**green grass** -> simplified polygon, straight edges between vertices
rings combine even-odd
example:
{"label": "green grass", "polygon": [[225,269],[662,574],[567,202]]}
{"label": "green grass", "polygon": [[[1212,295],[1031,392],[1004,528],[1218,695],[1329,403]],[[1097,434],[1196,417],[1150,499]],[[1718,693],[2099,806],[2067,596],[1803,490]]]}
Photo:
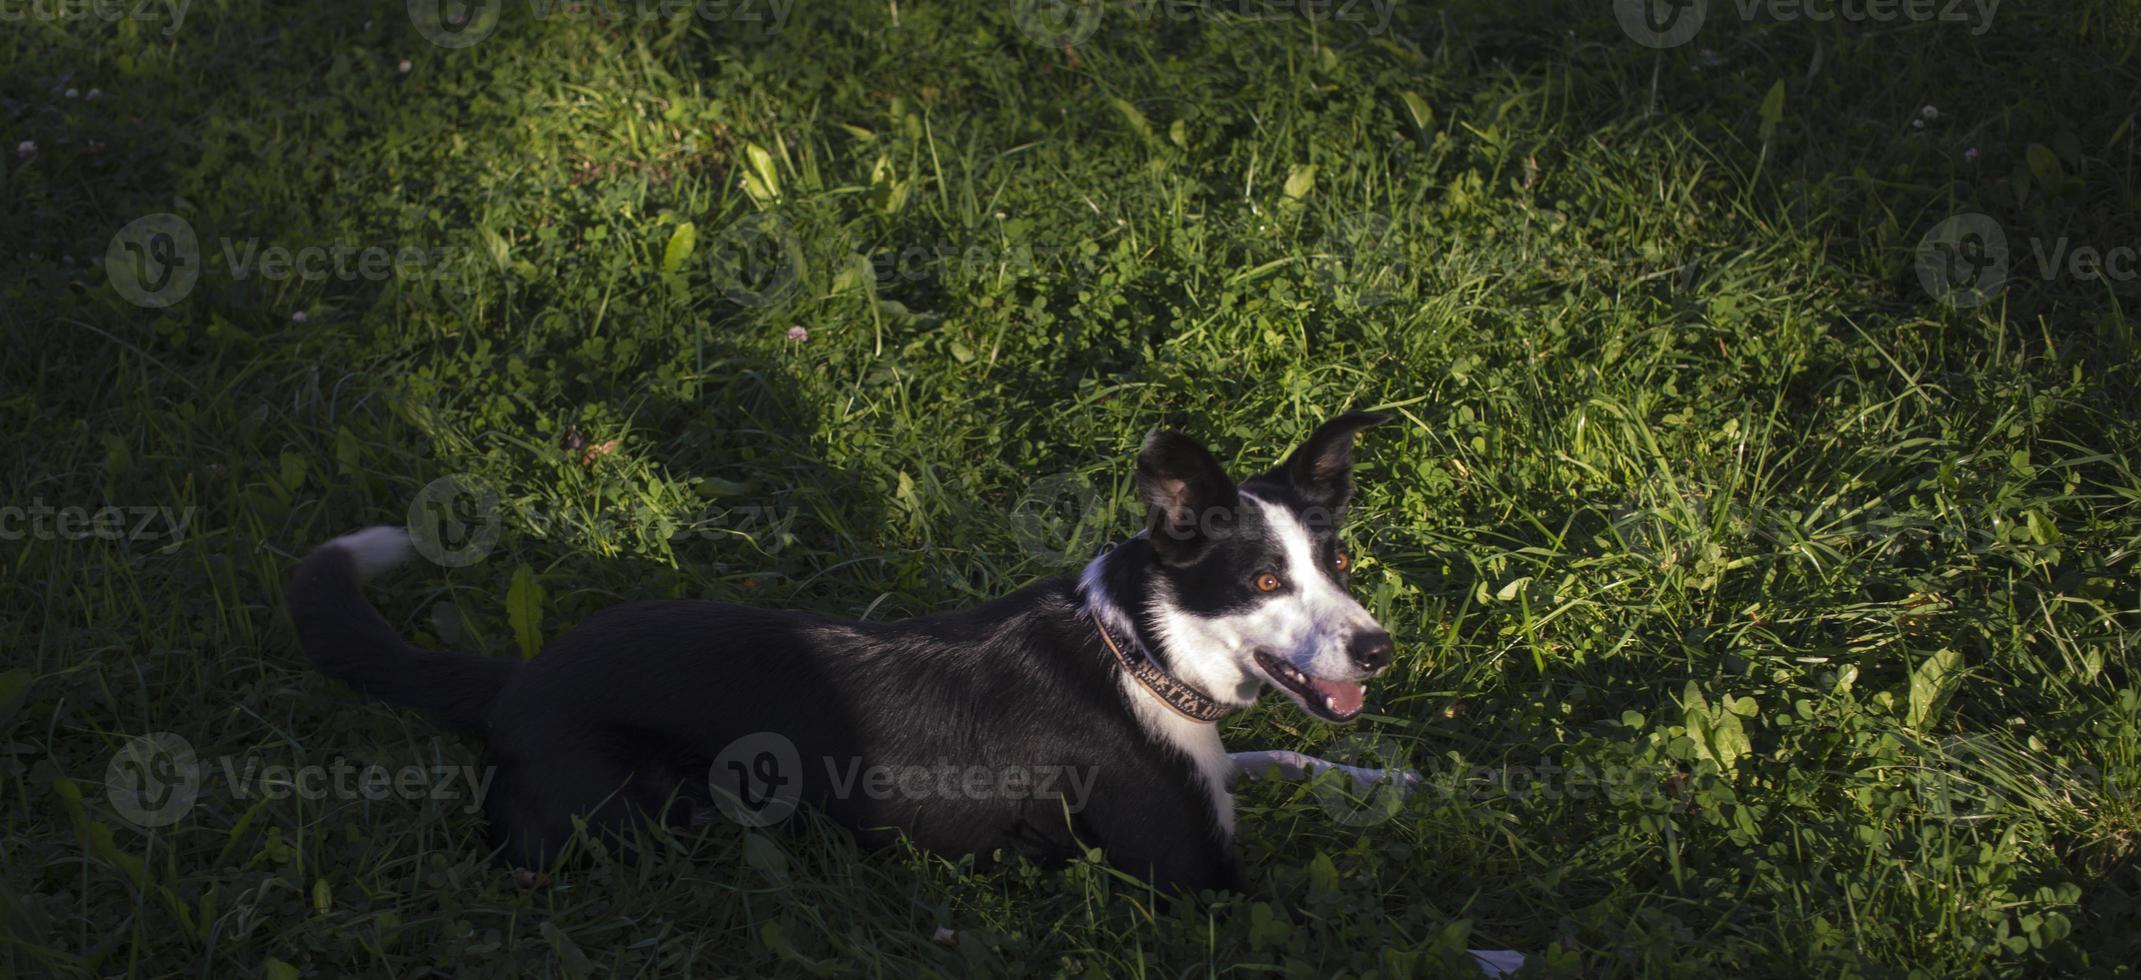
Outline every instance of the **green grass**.
{"label": "green grass", "polygon": [[[2141,247],[2132,3],[2004,4],[1981,35],[1953,24],[1743,23],[1721,3],[1696,43],[1660,52],[1630,42],[1605,4],[1401,3],[1388,33],[1292,16],[1139,19],[1122,4],[1068,51],[1023,38],[1006,3],[804,2],[779,31],[729,21],[540,19],[510,1],[494,36],[460,51],[424,42],[399,2],[303,5],[199,0],[183,24],[11,22],[0,36],[1,415],[12,430],[0,507],[164,507],[191,519],[176,539],[18,533],[0,546],[0,973],[20,976],[962,974],[1405,976],[1463,971],[1463,946],[1516,947],[1565,975],[2030,975],[2129,971],[2141,958],[2141,435],[2132,282],[2044,272],[2028,243]],[[1382,823],[1337,821],[1316,788],[1258,785],[1243,794],[1241,843],[1257,893],[1175,913],[1098,865],[980,872],[916,852],[865,852],[808,820],[768,833],[720,825],[625,863],[528,880],[488,860],[465,799],[241,797],[215,760],[270,766],[474,764],[481,749],[306,671],[279,603],[294,557],[335,533],[406,517],[426,484],[461,473],[497,490],[503,536],[479,562],[402,569],[371,589],[386,615],[422,642],[508,656],[623,598],[695,595],[885,618],[969,602],[1077,567],[1101,539],[1130,531],[1129,453],[1152,426],[1182,425],[1246,470],[1352,405],[1401,415],[1363,443],[1358,589],[1402,651],[1358,733],[1313,725],[1276,699],[1225,724],[1230,745],[1410,761],[1435,784]],[[1959,211],[1996,218],[2018,271],[1993,303],[1950,309],[1921,290],[1911,262],[1922,233]],[[170,827],[133,824],[104,790],[114,753],[151,731],[183,736],[207,768],[198,802]],[[121,227],[166,211],[195,230],[205,265],[190,296],[161,311],[130,304],[104,266]],[[432,249],[427,275],[324,282],[237,275],[247,243]],[[1544,767],[1620,775],[1607,794]]]}

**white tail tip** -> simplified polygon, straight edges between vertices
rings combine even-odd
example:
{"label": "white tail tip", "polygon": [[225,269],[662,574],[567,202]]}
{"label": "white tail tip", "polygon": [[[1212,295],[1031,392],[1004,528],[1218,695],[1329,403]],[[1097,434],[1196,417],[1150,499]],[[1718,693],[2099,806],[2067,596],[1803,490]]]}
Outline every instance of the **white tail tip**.
{"label": "white tail tip", "polygon": [[367,579],[407,560],[413,552],[412,540],[407,528],[392,526],[376,526],[338,537],[327,543],[327,547],[339,548],[351,556],[360,579]]}

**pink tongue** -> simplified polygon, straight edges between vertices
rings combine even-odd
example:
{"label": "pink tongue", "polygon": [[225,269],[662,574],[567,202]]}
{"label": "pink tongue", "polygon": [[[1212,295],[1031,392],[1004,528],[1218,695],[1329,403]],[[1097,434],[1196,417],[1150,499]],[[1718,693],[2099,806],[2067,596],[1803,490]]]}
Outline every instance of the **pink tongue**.
{"label": "pink tongue", "polygon": [[1348,682],[1318,679],[1311,679],[1309,685],[1313,690],[1327,697],[1327,705],[1336,713],[1342,715],[1350,715],[1360,710],[1364,702],[1365,689],[1362,685]]}

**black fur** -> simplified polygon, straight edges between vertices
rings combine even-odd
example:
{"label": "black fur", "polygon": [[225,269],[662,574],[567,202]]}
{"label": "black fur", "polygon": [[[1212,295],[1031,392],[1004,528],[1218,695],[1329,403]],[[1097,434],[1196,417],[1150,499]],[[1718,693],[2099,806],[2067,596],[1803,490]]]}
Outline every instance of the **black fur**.
{"label": "black fur", "polygon": [[[902,833],[920,847],[949,855],[1020,854],[1045,864],[1100,846],[1112,863],[1170,890],[1241,889],[1242,874],[1216,803],[1190,758],[1142,722],[1124,693],[1121,671],[1085,612],[1074,578],[1053,578],[977,607],[886,624],[701,601],[632,602],[592,616],[527,662],[424,651],[406,642],[362,597],[352,555],[332,543],[302,560],[289,589],[289,607],[305,652],[323,672],[385,702],[434,712],[444,723],[483,734],[498,765],[486,807],[495,843],[520,866],[543,866],[562,854],[580,816],[596,831],[614,835],[636,815],[683,822],[714,802],[711,765],[726,746],[759,733],[776,733],[796,748],[798,796],[873,844]],[[1220,615],[1269,598],[1251,584],[1275,549],[1260,508],[1242,505],[1240,489],[1291,508],[1308,524],[1330,569],[1339,515],[1353,491],[1349,455],[1354,433],[1385,418],[1353,412],[1324,424],[1281,466],[1236,488],[1213,456],[1188,436],[1156,432],[1138,454],[1139,491],[1152,510],[1147,532],[1121,545],[1102,566],[1098,587],[1125,614],[1146,650],[1170,668],[1176,657],[1150,632],[1150,598],[1161,587],[1189,614]],[[1077,799],[943,792],[944,782],[919,796],[858,792],[842,775],[876,767],[945,767],[991,771],[1061,767],[1091,775],[1090,793]],[[1369,636],[1387,663],[1389,638],[1378,629]]]}
{"label": "black fur", "polygon": [[[495,843],[518,865],[540,867],[560,853],[579,814],[595,829],[616,829],[636,810],[678,821],[691,817],[669,803],[706,805],[707,766],[724,745],[755,732],[780,732],[798,748],[802,797],[873,844],[901,830],[920,847],[951,855],[1005,852],[1052,864],[1097,845],[1114,864],[1168,889],[1241,889],[1240,867],[1188,762],[1144,732],[1117,686],[1117,667],[1079,607],[1071,578],[1051,579],[979,607],[888,623],[866,623],[702,601],[638,602],[593,615],[526,663],[417,650],[396,635],[360,595],[348,555],[328,546],[304,559],[289,598],[306,650],[323,671],[389,703],[430,710],[487,736],[498,770],[486,807]],[[890,766],[1079,767],[1094,779],[1082,811],[1066,815],[1064,800],[882,799],[835,791],[835,773],[857,764]]]}
{"label": "black fur", "polygon": [[1354,490],[1351,474],[1351,451],[1355,436],[1363,429],[1389,421],[1393,416],[1378,413],[1348,412],[1327,421],[1316,429],[1287,459],[1263,479],[1288,486],[1301,497],[1304,506],[1325,508],[1330,512],[1327,526],[1334,529]]}
{"label": "black fur", "polygon": [[315,550],[300,563],[287,590],[287,602],[302,647],[318,670],[378,700],[431,712],[445,725],[465,731],[482,731],[495,700],[518,665],[505,659],[426,651],[407,642],[362,596],[352,556],[337,547]]}
{"label": "black fur", "polygon": [[1215,457],[1198,442],[1180,433],[1160,431],[1149,436],[1140,451],[1137,463],[1137,487],[1149,508],[1148,533],[1156,557],[1165,562],[1187,562],[1196,560],[1215,537],[1223,536],[1238,505],[1235,486]]}
{"label": "black fur", "polygon": [[[1343,589],[1350,575],[1336,568],[1339,526],[1354,491],[1350,450],[1357,432],[1390,420],[1390,415],[1350,412],[1323,423],[1279,466],[1236,487],[1213,456],[1188,436],[1163,431],[1147,439],[1139,459],[1140,491],[1151,508],[1147,538],[1158,561],[1132,560],[1111,568],[1110,596],[1131,597],[1130,610],[1141,625],[1150,617],[1138,600],[1150,594],[1150,579],[1162,580],[1184,610],[1214,617],[1239,612],[1282,593],[1260,593],[1252,584],[1275,545],[1261,509],[1240,500],[1243,491],[1291,510],[1313,536],[1326,574]],[[1152,649],[1157,646],[1148,626],[1140,625],[1140,639]]]}

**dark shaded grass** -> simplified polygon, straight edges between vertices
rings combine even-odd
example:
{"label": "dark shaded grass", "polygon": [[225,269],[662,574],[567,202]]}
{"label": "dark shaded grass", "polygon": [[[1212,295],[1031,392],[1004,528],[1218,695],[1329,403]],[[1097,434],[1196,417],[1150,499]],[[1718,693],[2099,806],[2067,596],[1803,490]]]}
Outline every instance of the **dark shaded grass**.
{"label": "dark shaded grass", "polygon": [[[1981,38],[1949,25],[1742,24],[1722,10],[1692,45],[1660,54],[1627,42],[1603,6],[1468,3],[1402,7],[1390,33],[1285,18],[1139,22],[1122,6],[1070,52],[1028,43],[998,4],[817,4],[771,36],[736,23],[536,21],[511,4],[499,34],[463,52],[428,46],[393,3],[318,9],[203,2],[174,38],[131,24],[10,29],[0,79],[10,349],[0,386],[19,438],[0,503],[191,509],[179,540],[9,540],[2,626],[6,957],[15,973],[564,973],[1441,973],[1467,944],[1552,951],[1551,968],[1599,974],[2100,973],[2134,962],[2137,540],[2131,286],[2024,267],[1992,305],[1949,311],[1918,287],[1912,246],[1949,213],[1984,211],[2016,242],[2137,246],[2131,115],[2130,6],[2004,7]],[[1332,411],[1387,405],[1406,420],[1366,446],[1357,583],[1406,652],[1361,733],[1330,732],[1273,705],[1229,724],[1231,742],[1414,764],[1437,786],[1382,823],[1343,823],[1314,789],[1256,786],[1243,795],[1243,846],[1261,890],[1209,914],[1170,912],[1099,866],[981,873],[917,853],[862,853],[808,820],[765,833],[718,825],[643,860],[525,880],[486,861],[467,800],[242,797],[218,763],[471,765],[478,749],[305,673],[276,608],[294,555],[352,526],[401,520],[434,478],[469,473],[501,493],[502,543],[474,565],[404,570],[374,587],[389,617],[424,642],[517,657],[509,597],[524,567],[546,636],[621,598],[690,594],[887,617],[965,602],[1068,568],[1129,527],[1127,452],[1153,424],[1184,424],[1245,468],[1260,465]],[[117,229],[159,210],[184,215],[211,261],[192,297],[163,313],[128,305],[99,267]],[[380,282],[242,280],[219,263],[224,241],[443,248],[444,274]],[[199,802],[170,828],[132,826],[103,790],[109,761],[133,735],[183,735],[207,769]],[[795,283],[754,306],[711,264],[747,214],[775,214],[795,244]],[[772,158],[780,199],[752,200],[750,144]],[[679,223],[696,227],[692,256],[663,272]],[[1620,774],[1611,791],[1585,789],[1567,770]],[[608,455],[559,448],[571,428]]]}

